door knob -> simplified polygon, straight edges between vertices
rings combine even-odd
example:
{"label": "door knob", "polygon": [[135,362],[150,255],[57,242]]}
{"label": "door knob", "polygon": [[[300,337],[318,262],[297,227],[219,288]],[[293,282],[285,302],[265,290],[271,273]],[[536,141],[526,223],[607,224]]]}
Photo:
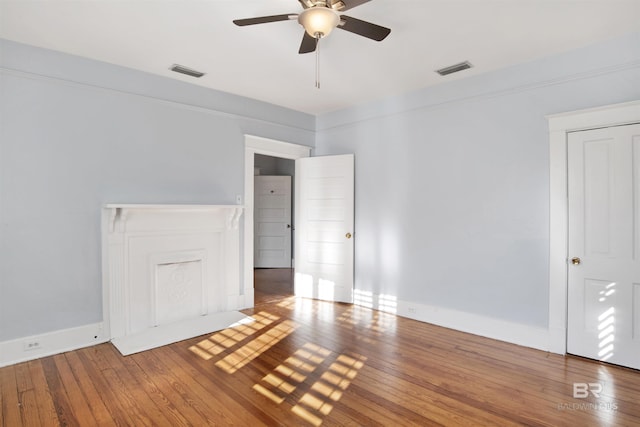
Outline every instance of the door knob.
{"label": "door knob", "polygon": [[348,240],[349,239],[352,237],[352,234],[348,232],[345,234],[345,236]]}
{"label": "door knob", "polygon": [[571,263],[574,265],[579,265],[581,263],[581,259],[579,257],[575,257],[571,259]]}

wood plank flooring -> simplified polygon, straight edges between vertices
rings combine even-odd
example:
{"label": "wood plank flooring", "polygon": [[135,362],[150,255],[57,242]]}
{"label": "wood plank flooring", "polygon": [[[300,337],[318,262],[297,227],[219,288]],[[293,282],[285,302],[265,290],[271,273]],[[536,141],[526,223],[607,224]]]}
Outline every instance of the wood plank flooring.
{"label": "wood plank flooring", "polygon": [[[359,307],[289,297],[292,273],[288,270],[256,270],[256,307],[247,312],[255,321],[230,329],[126,357],[108,343],[0,369],[0,419],[3,426],[197,426],[206,425],[267,426],[460,426],[640,426],[640,372],[575,357],[564,357],[483,338]],[[603,390],[599,397],[573,398],[574,382],[602,384]]]}

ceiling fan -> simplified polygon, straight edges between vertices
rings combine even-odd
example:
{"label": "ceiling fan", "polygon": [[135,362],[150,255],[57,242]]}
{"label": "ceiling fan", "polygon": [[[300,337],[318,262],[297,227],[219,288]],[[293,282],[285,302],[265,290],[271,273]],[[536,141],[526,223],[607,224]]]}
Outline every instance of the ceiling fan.
{"label": "ceiling fan", "polygon": [[294,13],[233,20],[235,25],[244,26],[297,19],[305,30],[299,50],[300,54],[314,52],[317,48],[319,39],[327,36],[335,27],[376,41],[381,41],[388,36],[391,30],[381,26],[337,13],[349,10],[367,2],[371,0],[298,0],[304,9],[299,15]]}

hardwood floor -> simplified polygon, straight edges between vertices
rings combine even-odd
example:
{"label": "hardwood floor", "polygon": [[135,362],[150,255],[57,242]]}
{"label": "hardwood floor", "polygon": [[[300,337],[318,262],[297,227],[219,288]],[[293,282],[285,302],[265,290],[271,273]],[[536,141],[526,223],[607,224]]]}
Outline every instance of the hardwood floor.
{"label": "hardwood floor", "polygon": [[[563,357],[442,328],[356,306],[292,298],[289,271],[257,270],[256,307],[246,312],[256,320],[236,327],[123,358],[109,343],[0,369],[2,426],[84,426],[105,425],[150,426],[223,425],[252,426],[266,425],[413,426],[443,425],[640,426],[640,372],[573,357]],[[573,383],[596,383],[604,386],[600,397],[573,398]]]}

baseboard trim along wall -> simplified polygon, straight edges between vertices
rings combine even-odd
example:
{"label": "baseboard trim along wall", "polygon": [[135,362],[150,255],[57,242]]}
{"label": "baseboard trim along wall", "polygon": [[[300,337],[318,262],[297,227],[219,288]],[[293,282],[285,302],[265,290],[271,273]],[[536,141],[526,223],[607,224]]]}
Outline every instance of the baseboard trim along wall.
{"label": "baseboard trim along wall", "polygon": [[[452,329],[468,333],[535,349],[564,354],[552,345],[552,334],[548,329],[531,326],[447,308],[399,300],[392,296],[371,294],[363,291],[355,290],[355,304],[390,313],[403,317]],[[562,331],[558,331],[554,336]]]}
{"label": "baseboard trim along wall", "polygon": [[545,351],[550,351],[549,340],[549,333],[547,329],[530,326],[470,313],[440,307],[436,307],[400,301],[398,305],[398,315],[420,321],[480,336]]}
{"label": "baseboard trim along wall", "polygon": [[109,338],[105,335],[103,323],[98,323],[31,336],[8,341],[0,342],[0,367],[6,366],[40,358],[65,352],[102,343],[109,341]]}
{"label": "baseboard trim along wall", "polygon": [[[411,302],[398,300],[394,297],[382,295],[374,295],[356,290],[355,304],[423,322],[540,350],[563,354],[553,343],[555,336],[563,335],[563,330],[554,331],[461,311]],[[89,325],[21,338],[0,343],[0,367],[6,366],[95,345],[110,341],[101,322]]]}

